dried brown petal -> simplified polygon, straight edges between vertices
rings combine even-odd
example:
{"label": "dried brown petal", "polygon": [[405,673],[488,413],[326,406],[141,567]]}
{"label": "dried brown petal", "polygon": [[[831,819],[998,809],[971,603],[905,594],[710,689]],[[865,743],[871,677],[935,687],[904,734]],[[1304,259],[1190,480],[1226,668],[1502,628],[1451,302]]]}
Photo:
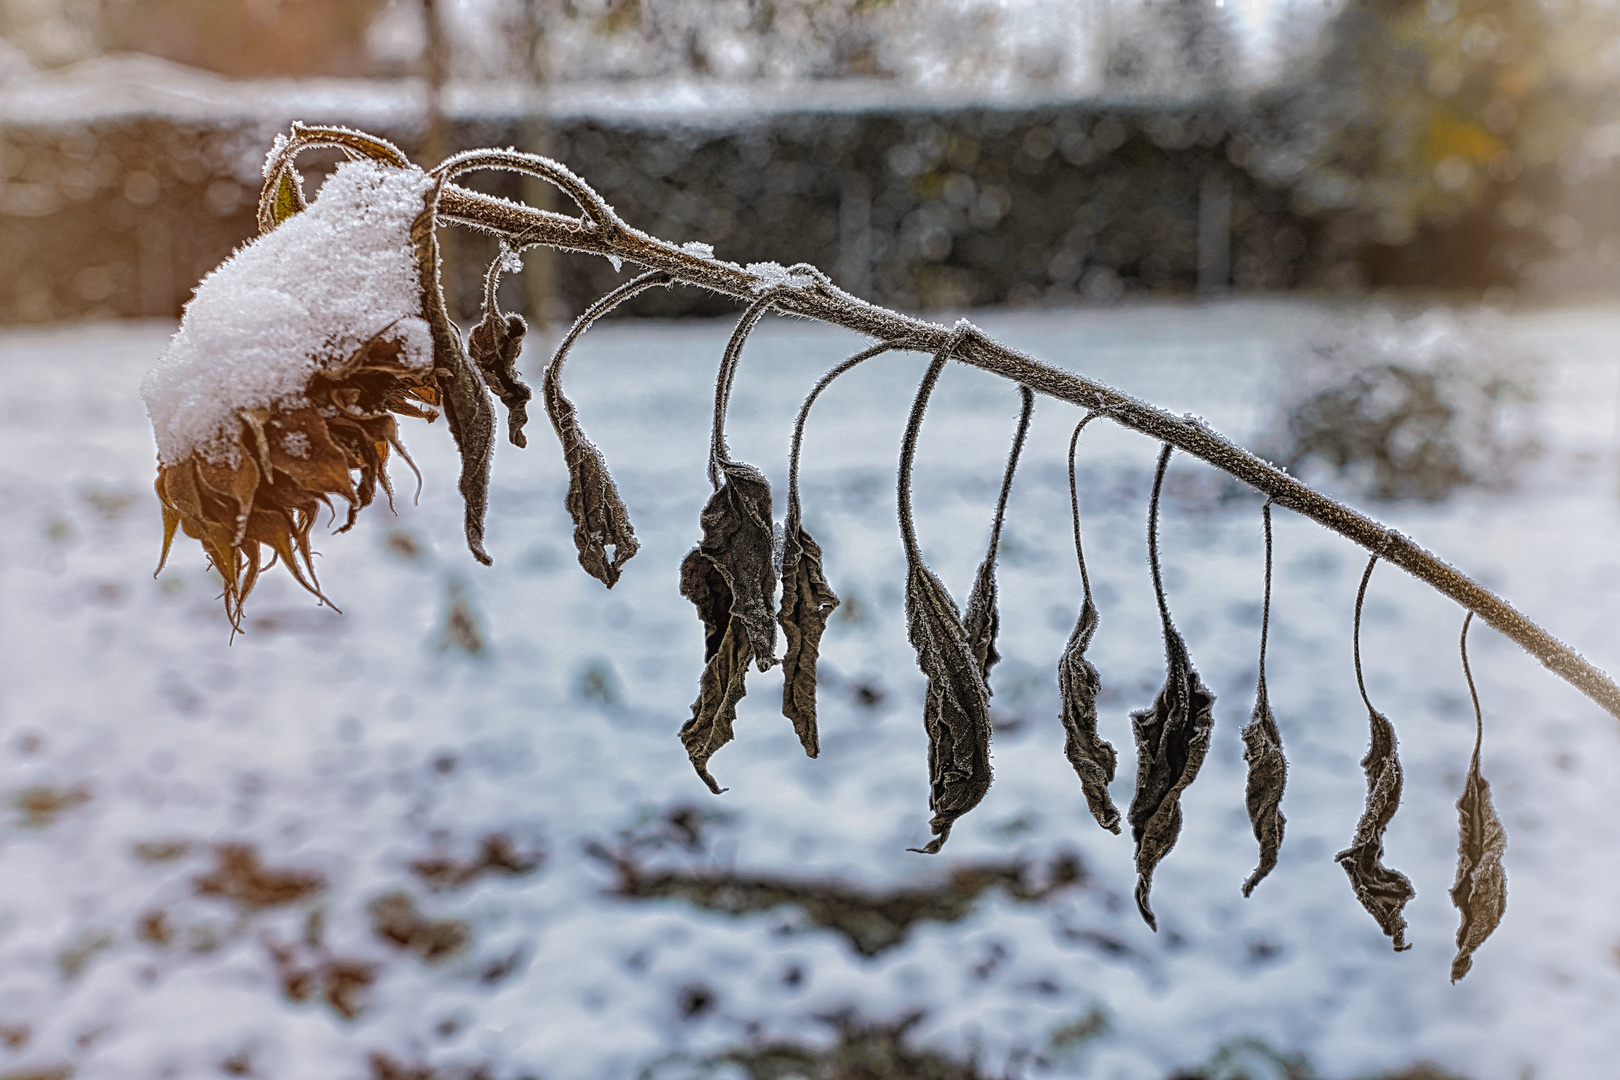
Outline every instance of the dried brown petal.
{"label": "dried brown petal", "polygon": [[1208,750],[1214,698],[1191,665],[1183,639],[1172,623],[1165,600],[1157,548],[1157,517],[1159,497],[1172,448],[1167,443],[1160,457],[1150,504],[1149,542],[1150,564],[1163,625],[1167,669],[1166,680],[1151,708],[1132,713],[1133,729],[1139,757],[1136,789],[1128,814],[1136,844],[1137,884],[1135,894],[1140,914],[1151,928],[1158,929],[1149,901],[1153,871],[1177,840],[1182,822],[1180,794],[1194,781]]}
{"label": "dried brown petal", "polygon": [[696,606],[705,628],[705,668],[700,681],[700,693],[692,708],[692,716],[679,733],[696,771],[713,792],[719,795],[723,790],[706,769],[708,760],[734,737],[735,706],[746,693],[745,674],[753,654],[746,631],[732,613],[732,595],[725,578],[713,561],[699,548],[693,548],[681,565],[681,593]]}
{"label": "dried brown petal", "polygon": [[1083,607],[1059,662],[1058,671],[1062,722],[1065,729],[1065,754],[1080,779],[1089,808],[1099,825],[1116,834],[1120,831],[1120,817],[1107,789],[1116,773],[1117,755],[1112,745],[1098,737],[1096,700],[1101,686],[1097,669],[1084,657],[1098,625],[1098,614],[1094,605],[1082,545],[1074,454],[1081,430],[1098,414],[1090,413],[1077,424],[1070,442],[1068,464],[1075,548],[1083,585]]}
{"label": "dried brown petal", "polygon": [[521,351],[527,324],[521,315],[501,313],[496,295],[501,268],[510,254],[504,247],[486,273],[486,288],[481,322],[469,333],[468,350],[490,390],[500,399],[507,410],[509,442],[520,448],[526,446],[524,427],[527,421],[527,404],[533,396],[530,388],[518,377],[515,366]]}
{"label": "dried brown petal", "polygon": [[1459,814],[1459,841],[1456,877],[1450,895],[1462,918],[1455,938],[1458,950],[1451,967],[1452,983],[1466,975],[1472,966],[1472,955],[1501,922],[1506,906],[1506,877],[1502,862],[1506,846],[1505,830],[1493,806],[1489,784],[1479,772],[1483,724],[1477,693],[1468,662],[1466,646],[1468,628],[1473,615],[1471,611],[1465,618],[1460,645],[1464,669],[1476,712],[1476,741],[1462,795],[1456,804]]}
{"label": "dried brown petal", "polygon": [[899,516],[908,562],[906,605],[909,639],[917,653],[919,666],[927,679],[924,722],[929,741],[930,804],[932,840],[917,852],[936,854],[948,838],[953,823],[982,800],[991,783],[989,697],[981,662],[973,648],[955,603],[936,576],[924,564],[916,538],[911,503],[911,474],[917,440],[929,396],[950,355],[973,329],[970,323],[959,322],[926,372],[919,387],[902,444],[898,494]]}
{"label": "dried brown petal", "polygon": [[1260,846],[1260,863],[1243,886],[1243,896],[1248,897],[1255,887],[1276,865],[1286,821],[1280,810],[1280,803],[1286,784],[1287,763],[1282,751],[1280,733],[1269,705],[1265,675],[1272,579],[1273,545],[1271,522],[1271,504],[1269,499],[1262,508],[1265,542],[1265,581],[1256,705],[1249,723],[1241,731],[1248,768],[1246,787],[1246,804],[1253,832]]}
{"label": "dried brown petal", "polygon": [[1369,711],[1370,747],[1361,764],[1367,779],[1367,798],[1351,846],[1335,856],[1349,877],[1358,900],[1391,939],[1396,952],[1411,948],[1404,940],[1406,922],[1401,910],[1416,893],[1407,876],[1382,864],[1384,832],[1399,805],[1403,779],[1393,726],[1367,699],[1360,663],[1359,637],[1362,606],[1368,581],[1378,556],[1374,555],[1369,562],[1358,593],[1353,637],[1356,672],[1363,699]]}
{"label": "dried brown petal", "polygon": [[566,505],[574,524],[574,539],[581,568],[610,588],[618,581],[622,567],[640,548],[626,509],[602,455],[581,430],[574,405],[563,392],[560,375],[572,345],[594,321],[626,299],[645,289],[670,283],[668,275],[652,272],[626,283],[594,303],[576,321],[559,345],[542,378],[542,396],[548,415],[561,442],[570,479]]}
{"label": "dried brown petal", "polygon": [[817,661],[820,641],[829,617],[840,601],[823,574],[821,549],[811,535],[800,526],[796,515],[790,513],[785,529],[783,567],[783,593],[778,619],[785,636],[783,713],[791,720],[807,756],[816,757],[819,751],[816,710]]}
{"label": "dried brown petal", "polygon": [[1001,659],[996,647],[999,624],[995,572],[1000,536],[1004,520],[1007,501],[1019,457],[1027,435],[1034,403],[1034,393],[1027,387],[1020,386],[1021,412],[1007,461],[993,521],[991,539],[985,556],[978,569],[965,611],[963,621],[972,649],[987,683],[991,669]]}

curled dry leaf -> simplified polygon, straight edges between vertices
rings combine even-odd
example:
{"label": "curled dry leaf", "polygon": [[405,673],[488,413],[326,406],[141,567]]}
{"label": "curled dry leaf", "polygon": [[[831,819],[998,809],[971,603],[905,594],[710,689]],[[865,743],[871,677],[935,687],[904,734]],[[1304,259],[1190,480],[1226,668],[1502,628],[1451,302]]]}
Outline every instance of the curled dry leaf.
{"label": "curled dry leaf", "polygon": [[1243,885],[1243,893],[1246,898],[1276,865],[1286,822],[1280,804],[1286,781],[1287,764],[1281,746],[1280,733],[1269,705],[1265,683],[1260,681],[1257,692],[1257,702],[1250,721],[1240,732],[1245,746],[1244,756],[1248,767],[1245,798],[1252,829],[1260,848],[1259,864]]}
{"label": "curled dry leaf", "polygon": [[1401,911],[1416,892],[1407,876],[1382,864],[1384,832],[1399,806],[1403,780],[1394,728],[1388,719],[1374,709],[1367,697],[1360,664],[1359,639],[1361,612],[1368,581],[1377,559],[1375,554],[1369,561],[1358,592],[1353,633],[1353,647],[1358,685],[1369,712],[1370,747],[1361,764],[1367,780],[1367,798],[1350,847],[1334,856],[1349,877],[1358,900],[1391,939],[1396,952],[1412,947],[1403,940],[1407,923]]}
{"label": "curled dry leaf", "polygon": [[1136,789],[1128,814],[1136,846],[1137,883],[1135,896],[1141,916],[1156,932],[1157,924],[1149,902],[1153,870],[1176,843],[1182,823],[1180,794],[1194,781],[1208,750],[1214,698],[1191,665],[1183,639],[1172,623],[1165,600],[1157,548],[1157,513],[1162,485],[1172,448],[1167,444],[1160,456],[1150,506],[1149,541],[1151,569],[1163,625],[1167,671],[1166,680],[1151,708],[1132,713],[1133,729],[1139,757]]}
{"label": "curled dry leaf", "polygon": [[746,695],[745,675],[753,654],[745,629],[731,614],[732,595],[723,575],[700,548],[693,548],[681,565],[680,592],[696,606],[705,629],[705,667],[701,677],[699,698],[693,703],[691,719],[681,728],[680,737],[699,776],[716,795],[724,791],[708,771],[707,764],[714,753],[733,739],[736,704]]}
{"label": "curled dry leaf", "polygon": [[769,295],[755,302],[740,319],[724,354],[717,378],[709,473],[716,489],[701,513],[702,540],[682,564],[682,592],[697,605],[706,630],[706,664],[690,719],[680,734],[697,772],[716,794],[721,790],[707,770],[706,761],[732,737],[736,703],[746,694],[744,682],[750,659],[763,671],[774,665],[776,618],[774,599],[776,587],[775,544],[770,486],[762,473],[751,466],[731,460],[725,446],[724,425],[726,407],[742,345],[773,299]]}
{"label": "curled dry leaf", "polygon": [[1451,982],[1456,982],[1471,970],[1473,954],[1500,923],[1506,906],[1506,877],[1502,862],[1506,846],[1505,830],[1493,806],[1489,784],[1480,773],[1480,755],[1483,726],[1477,691],[1468,662],[1466,645],[1468,628],[1473,616],[1471,611],[1465,618],[1460,645],[1464,670],[1476,712],[1476,740],[1464,789],[1458,801],[1459,823],[1458,865],[1450,896],[1462,918],[1456,936],[1457,953],[1451,967]]}
{"label": "curled dry leaf", "polygon": [[577,319],[558,348],[542,379],[542,394],[547,414],[560,440],[570,481],[565,503],[574,523],[574,537],[580,566],[610,588],[618,581],[622,567],[640,548],[625,506],[602,455],[581,430],[574,405],[562,391],[561,378],[562,367],[573,344],[597,319],[628,298],[650,287],[669,284],[669,276],[654,272],[630,281],[597,301]]}
{"label": "curled dry leaf", "polygon": [[424,306],[423,315],[432,329],[434,363],[439,379],[439,391],[447,420],[462,461],[459,488],[465,504],[464,524],[469,549],[477,560],[487,565],[492,562],[483,545],[488,485],[494,442],[493,410],[485,388],[466,357],[459,333],[447,315],[439,277],[439,250],[435,233],[438,201],[444,182],[441,178],[428,193],[425,207],[410,229],[416,254]]}
{"label": "curled dry leaf", "polygon": [[1100,675],[1085,655],[1098,623],[1097,611],[1088,597],[1059,662],[1058,675],[1065,740],[1064,753],[1080,779],[1089,809],[1100,826],[1116,834],[1120,832],[1120,817],[1108,791],[1117,768],[1117,755],[1112,745],[1098,736],[1096,702],[1100,686]]}
{"label": "curled dry leaf", "polygon": [[924,376],[916,396],[901,449],[898,504],[908,567],[906,594],[908,636],[927,681],[924,722],[929,741],[930,804],[932,840],[919,852],[936,854],[948,838],[953,823],[981,801],[991,783],[989,697],[981,661],[975,653],[956,605],[936,576],[924,564],[915,534],[911,502],[910,482],[916,444],[929,395],[950,355],[974,328],[965,321],[959,322]]}
{"label": "curled dry leaf", "polygon": [[919,665],[927,679],[924,721],[929,740],[930,801],[932,841],[917,851],[936,854],[948,838],[953,822],[982,801],[991,783],[989,697],[980,666],[955,605],[939,580],[921,562],[913,562],[908,575],[906,602],[909,639],[917,653]]}
{"label": "curled dry leaf", "polygon": [[1250,721],[1241,731],[1248,768],[1245,797],[1253,833],[1260,846],[1260,863],[1243,886],[1243,896],[1249,896],[1258,883],[1275,867],[1286,824],[1280,805],[1286,782],[1287,764],[1282,750],[1280,733],[1269,705],[1265,675],[1272,579],[1272,551],[1271,506],[1269,499],[1262,509],[1266,550],[1264,594],[1257,699]]}
{"label": "curled dry leaf", "polygon": [[807,755],[815,758],[819,752],[815,695],[820,641],[828,619],[840,601],[823,575],[821,547],[800,524],[797,513],[791,509],[784,527],[782,579],[783,593],[778,619],[785,637],[783,705],[783,714],[790,719]]}
{"label": "curled dry leaf", "polygon": [[509,442],[521,448],[526,446],[527,405],[533,392],[518,376],[515,365],[520,354],[527,326],[521,315],[501,312],[496,294],[500,274],[507,261],[517,258],[504,246],[487,271],[485,294],[481,322],[469,333],[468,350],[490,390],[500,399],[507,410]]}
{"label": "curled dry leaf", "polygon": [[1069,476],[1075,547],[1083,585],[1082,610],[1058,664],[1062,722],[1065,730],[1065,754],[1080,780],[1089,809],[1100,826],[1116,834],[1120,832],[1120,817],[1107,789],[1116,773],[1117,755],[1113,746],[1098,736],[1096,703],[1100,687],[1099,673],[1085,656],[1098,624],[1098,615],[1093,600],[1082,547],[1074,453],[1081,430],[1098,414],[1090,413],[1077,424],[1069,445]]}
{"label": "curled dry leaf", "polygon": [[781,575],[784,588],[778,618],[785,637],[783,701],[782,712],[791,722],[808,756],[815,757],[819,752],[816,705],[817,669],[820,642],[828,619],[840,602],[823,573],[821,548],[802,525],[798,479],[804,429],[811,406],[833,380],[868,359],[893,348],[891,343],[880,343],[854,355],[824,374],[802,403],[795,424],[790,455],[787,511],[784,523]]}
{"label": "curled dry leaf", "polygon": [[1034,404],[1034,393],[1027,387],[1020,386],[1021,410],[1017,428],[1007,461],[993,521],[992,532],[987,552],[978,569],[964,616],[964,625],[973,651],[988,685],[990,671],[1000,658],[995,644],[999,629],[999,616],[995,572],[1000,536],[1004,520],[1007,501],[1020,453],[1026,439]]}

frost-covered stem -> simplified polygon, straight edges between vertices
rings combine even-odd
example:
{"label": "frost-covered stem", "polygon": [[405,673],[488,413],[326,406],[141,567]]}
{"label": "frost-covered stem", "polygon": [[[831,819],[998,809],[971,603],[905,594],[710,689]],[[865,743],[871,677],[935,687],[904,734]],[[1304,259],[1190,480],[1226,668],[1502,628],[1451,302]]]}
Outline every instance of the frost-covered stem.
{"label": "frost-covered stem", "polygon": [[[1496,595],[1396,531],[1316,491],[1210,429],[1196,416],[1179,417],[1077,374],[1043,363],[975,332],[956,344],[952,356],[1039,392],[1095,412],[1212,465],[1261,492],[1274,503],[1309,518],[1423,581],[1478,616],[1620,720],[1620,685]],[[565,250],[615,257],[669,273],[677,282],[750,301],[777,284],[736,265],[702,256],[650,236],[615,218],[588,223],[578,218],[532,208],[449,185],[439,207],[443,218],[523,244],[541,244]],[[773,304],[779,311],[840,326],[892,344],[892,348],[937,354],[948,344],[951,328],[896,313],[858,299],[823,280],[778,294]]]}

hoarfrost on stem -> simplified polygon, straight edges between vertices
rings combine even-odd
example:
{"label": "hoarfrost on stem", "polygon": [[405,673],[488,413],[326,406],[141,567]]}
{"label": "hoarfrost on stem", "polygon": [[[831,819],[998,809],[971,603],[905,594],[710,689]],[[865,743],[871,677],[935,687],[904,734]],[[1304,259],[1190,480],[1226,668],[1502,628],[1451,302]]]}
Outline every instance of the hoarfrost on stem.
{"label": "hoarfrost on stem", "polygon": [[412,368],[426,367],[432,360],[431,335],[425,320],[410,229],[433,182],[424,172],[367,161],[342,162],[307,209],[246,244],[200,283],[164,356],[143,380],[142,395],[153,423],[160,461],[172,465],[196,451],[209,460],[234,461],[234,435],[240,410],[296,403],[314,372],[341,361],[381,331],[401,342],[400,360]]}

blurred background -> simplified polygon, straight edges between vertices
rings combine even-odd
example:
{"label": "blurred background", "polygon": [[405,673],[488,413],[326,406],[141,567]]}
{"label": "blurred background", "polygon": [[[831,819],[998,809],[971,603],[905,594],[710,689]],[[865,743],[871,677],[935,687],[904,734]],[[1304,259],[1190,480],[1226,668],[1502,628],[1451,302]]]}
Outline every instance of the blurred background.
{"label": "blurred background", "polygon": [[[1609,0],[0,0],[0,1080],[274,1077],[292,1080],[1349,1080],[1538,1080],[1608,1076],[1619,1053],[1620,727],[1486,628],[1470,638],[1486,719],[1483,764],[1509,835],[1510,910],[1463,983],[1449,985],[1457,796],[1475,736],[1450,603],[1388,568],[1371,583],[1365,639],[1369,693],[1399,728],[1407,799],[1388,835],[1388,861],[1415,880],[1410,952],[1394,955],[1334,864],[1362,808],[1367,717],[1349,661],[1349,616],[1366,554],[1280,511],[1267,684],[1292,763],[1281,864],[1248,901],[1237,890],[1254,865],[1239,728],[1254,701],[1264,568],[1257,495],[1178,454],[1167,478],[1161,527],[1170,602],[1217,705],[1214,744],[1155,885],[1156,935],[1134,913],[1131,840],[1095,829],[1063,752],[1054,667],[1079,611],[1066,460],[1072,410],[1041,402],[1000,542],[1003,660],[992,676],[997,784],[936,859],[905,853],[928,835],[922,680],[906,638],[894,497],[894,455],[923,358],[897,355],[862,366],[830,389],[807,428],[803,505],[842,602],[821,645],[822,757],[810,762],[776,708],[776,673],[754,674],[710,796],[676,740],[702,667],[703,632],[675,582],[705,498],[712,378],[738,305],[688,289],[650,290],[578,344],[567,389],[614,470],[644,546],[611,594],[575,566],[561,455],[538,421],[527,451],[497,450],[486,569],[463,550],[455,457],[442,425],[401,425],[425,484],[396,468],[396,511],[374,504],[343,537],[317,527],[322,584],[346,614],[318,605],[278,569],[263,575],[234,641],[220,609],[220,579],[184,537],[160,576],[151,430],[137,393],[199,279],[253,235],[264,154],[294,118],[387,136],[425,165],[463,148],[510,145],[560,158],[643,230],[738,261],[813,262],[858,296],[941,319],[965,312],[998,340],[1209,424],[1451,558],[1612,672],[1620,659],[1620,4]],[[1078,451],[1087,558],[1097,597],[1100,730],[1122,753],[1114,800],[1132,794],[1131,722],[1165,678],[1143,528],[1156,446],[1092,424]],[[986,373],[952,366],[935,393],[917,464],[918,531],[930,562],[960,598],[982,555],[1018,397]],[[791,422],[816,375],[863,342],[831,327],[767,319],[751,339],[730,414],[731,446],[782,484]],[[633,269],[537,251],[501,282],[501,304],[531,320],[523,367],[532,385],[566,322]],[[488,240],[445,230],[448,297],[464,324],[477,317]],[[468,184],[563,210],[544,186],[493,173]],[[334,155],[301,158],[310,196]]]}
{"label": "blurred background", "polygon": [[[1507,300],[1613,295],[1620,280],[1620,10],[1606,0],[1089,0],[56,0],[2,0],[0,21],[0,323],[177,314],[195,280],[251,234],[262,147],[293,118],[357,125],[390,137],[426,164],[465,146],[511,145],[557,156],[590,180],[629,221],[675,242],[702,240],[731,260],[813,261],[855,293],[902,309],[1062,305],[1225,291],[1354,294],[1393,289]],[[613,278],[604,263],[556,275],[535,255],[522,308],[551,322],[575,314]],[[660,289],[630,307],[639,314],[718,314],[724,302]],[[543,201],[547,194],[508,176],[487,189]],[[476,300],[474,269],[453,293],[463,315]]]}

